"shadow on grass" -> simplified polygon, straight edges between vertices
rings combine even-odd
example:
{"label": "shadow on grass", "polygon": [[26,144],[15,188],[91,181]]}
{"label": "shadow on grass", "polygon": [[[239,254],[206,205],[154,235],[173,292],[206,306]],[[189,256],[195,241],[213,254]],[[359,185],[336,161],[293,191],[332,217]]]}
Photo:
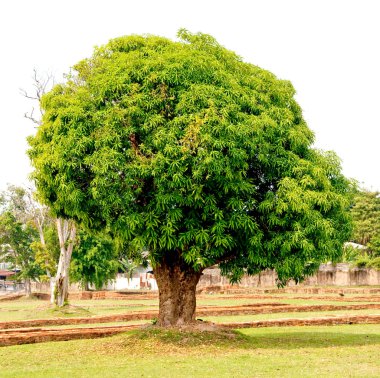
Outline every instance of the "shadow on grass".
{"label": "shadow on grass", "polygon": [[219,348],[232,349],[277,349],[282,350],[312,348],[341,347],[353,347],[373,345],[380,345],[380,337],[379,326],[375,329],[369,328],[367,334],[364,329],[359,332],[357,328],[351,332],[348,325],[345,329],[332,327],[328,329],[290,329],[282,330],[266,328],[267,329],[248,329],[240,331],[232,330],[223,330],[202,332],[182,331],[167,329],[152,328],[135,331],[128,334],[128,344],[133,343],[163,344],[168,346],[172,345],[174,347],[197,348],[201,346],[216,346]]}
{"label": "shadow on grass", "polygon": [[66,305],[62,307],[53,306],[49,306],[48,312],[54,316],[55,317],[87,317],[93,314],[91,312],[90,310],[83,307],[71,305]]}

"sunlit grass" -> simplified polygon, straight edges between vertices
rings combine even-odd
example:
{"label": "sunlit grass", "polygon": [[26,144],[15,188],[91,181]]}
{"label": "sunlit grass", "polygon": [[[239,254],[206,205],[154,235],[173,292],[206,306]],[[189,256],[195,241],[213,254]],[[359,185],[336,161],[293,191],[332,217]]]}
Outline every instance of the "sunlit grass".
{"label": "sunlit grass", "polygon": [[43,326],[44,329],[61,329],[82,328],[103,327],[121,326],[128,325],[151,325],[153,321],[147,320],[132,320],[130,321],[113,322],[101,323],[91,323],[77,324],[61,325],[57,325]]}
{"label": "sunlit grass", "polygon": [[[114,299],[96,300],[74,300],[70,301],[70,307],[62,310],[56,309],[47,301],[22,298],[22,299],[10,301],[2,301],[0,304],[0,321],[9,321],[39,319],[46,319],[58,317],[88,317],[100,315],[107,315],[122,314],[134,311],[139,311],[158,310],[158,299],[144,299],[118,300]],[[374,302],[347,302],[330,300],[304,299],[293,299],[276,297],[264,299],[246,298],[236,298],[220,299],[222,298],[219,294],[218,297],[214,296],[203,296],[197,299],[197,306],[234,306],[262,304],[270,304],[274,303],[304,306],[305,305],[347,305],[371,303]],[[370,311],[380,313],[376,309]],[[353,310],[356,314],[358,310]]]}
{"label": "sunlit grass", "polygon": [[379,349],[380,345],[380,325],[351,325],[349,326],[266,328],[262,329],[244,329],[235,334],[219,332],[215,333],[205,333],[147,330],[129,332],[125,334],[103,339],[68,341],[15,346],[0,348],[0,370],[2,378],[19,377],[140,377],[380,377]]}
{"label": "sunlit grass", "polygon": [[59,309],[52,306],[49,302],[35,299],[23,299],[11,301],[2,301],[0,305],[0,321],[11,321],[37,319],[48,319],[58,317],[87,317],[99,315],[110,315],[130,312],[133,311],[140,311],[157,310],[159,306],[151,303],[143,306],[139,303],[134,302],[130,303],[126,301],[123,303],[117,300],[113,300],[73,301],[70,302],[70,306]]}

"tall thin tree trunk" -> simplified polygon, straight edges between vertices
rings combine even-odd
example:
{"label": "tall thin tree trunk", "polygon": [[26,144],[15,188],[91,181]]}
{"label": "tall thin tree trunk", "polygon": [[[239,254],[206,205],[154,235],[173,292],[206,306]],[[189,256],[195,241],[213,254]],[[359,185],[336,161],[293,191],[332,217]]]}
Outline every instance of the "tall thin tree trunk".
{"label": "tall thin tree trunk", "polygon": [[[43,224],[45,219],[44,215],[41,215],[42,221],[37,217],[36,222],[36,223],[38,230],[41,244],[45,250],[46,244],[44,236],[43,228]],[[50,270],[46,267],[46,272],[47,276],[49,279],[50,299],[51,304],[54,304],[54,297],[55,281],[54,277],[52,277]],[[48,266],[49,264],[48,260],[45,260],[45,265]]]}
{"label": "tall thin tree trunk", "polygon": [[72,252],[75,240],[76,232],[76,228],[73,222],[69,222],[69,221],[58,218],[56,221],[59,240],[60,246],[60,256],[58,265],[57,272],[54,284],[55,285],[53,293],[54,295],[54,302],[57,306],[62,307],[67,301],[68,297],[69,275],[69,270]]}
{"label": "tall thin tree trunk", "polygon": [[49,279],[50,298],[50,303],[53,304],[55,303],[55,278],[50,276]]}
{"label": "tall thin tree trunk", "polygon": [[159,313],[158,324],[161,326],[179,326],[190,323],[195,322],[196,296],[196,286],[202,273],[196,270],[184,262],[179,251],[171,251],[166,255],[158,266],[154,268],[154,273],[159,290]]}
{"label": "tall thin tree trunk", "polygon": [[30,278],[25,278],[25,294],[27,297],[31,297],[31,282]]}

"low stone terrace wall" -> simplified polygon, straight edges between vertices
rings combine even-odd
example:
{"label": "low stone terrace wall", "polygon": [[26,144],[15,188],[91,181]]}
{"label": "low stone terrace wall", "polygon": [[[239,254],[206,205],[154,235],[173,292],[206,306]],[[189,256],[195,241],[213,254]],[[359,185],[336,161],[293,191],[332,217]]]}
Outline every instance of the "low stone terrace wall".
{"label": "low stone terrace wall", "polygon": [[[306,279],[300,286],[365,286],[369,285],[373,286],[380,285],[380,271],[364,268],[350,268],[350,264],[340,263],[338,264],[322,264],[316,274]],[[268,270],[254,276],[244,276],[239,285],[241,287],[271,287],[276,286],[276,272]],[[218,268],[205,269],[198,284],[198,288],[210,286],[226,286],[230,285],[227,278],[222,277]],[[295,286],[295,282],[290,282],[288,286]]]}

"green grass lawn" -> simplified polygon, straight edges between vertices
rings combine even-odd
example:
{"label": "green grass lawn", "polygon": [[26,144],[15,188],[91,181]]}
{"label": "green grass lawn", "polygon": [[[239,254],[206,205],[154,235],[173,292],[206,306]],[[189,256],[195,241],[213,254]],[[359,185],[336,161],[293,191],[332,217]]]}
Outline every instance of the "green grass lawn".
{"label": "green grass lawn", "polygon": [[[8,301],[2,301],[0,304],[0,321],[10,321],[34,319],[45,319],[57,317],[89,317],[97,315],[108,315],[125,313],[133,311],[137,311],[158,310],[158,299],[141,300],[137,299],[125,300],[114,300],[110,299],[102,300],[73,300],[69,303],[74,307],[62,311],[56,310],[51,307],[48,301],[22,298],[18,300]],[[222,297],[209,299],[206,296],[198,299],[197,304],[200,306],[236,306],[248,304],[278,303],[282,304],[299,305],[335,305],[351,305],[356,302],[339,302],[331,300],[315,300],[275,298],[271,299],[260,299],[234,298],[222,299]],[[373,309],[370,313],[379,313],[380,311]],[[363,304],[367,302],[358,302],[358,304]]]}
{"label": "green grass lawn", "polygon": [[134,311],[144,311],[158,309],[158,301],[153,301],[144,304],[134,301],[106,300],[79,300],[69,302],[73,307],[67,310],[60,311],[53,308],[48,301],[44,301],[36,299],[25,299],[23,298],[18,300],[1,302],[0,307],[0,321],[10,321],[34,319],[45,319],[57,317],[88,317],[98,315],[108,315],[124,313]]}
{"label": "green grass lawn", "polygon": [[113,337],[101,339],[43,343],[0,348],[0,374],[1,378],[30,377],[71,377],[216,377],[380,377],[380,325],[346,325],[341,326],[297,327],[250,329],[241,330],[234,335],[226,335],[220,332],[215,334],[149,330],[135,331]]}
{"label": "green grass lawn", "polygon": [[128,325],[151,325],[153,321],[147,320],[133,320],[129,321],[115,322],[99,323],[79,324],[57,325],[44,326],[41,328],[48,329],[65,329],[80,328],[101,327],[121,326]]}

